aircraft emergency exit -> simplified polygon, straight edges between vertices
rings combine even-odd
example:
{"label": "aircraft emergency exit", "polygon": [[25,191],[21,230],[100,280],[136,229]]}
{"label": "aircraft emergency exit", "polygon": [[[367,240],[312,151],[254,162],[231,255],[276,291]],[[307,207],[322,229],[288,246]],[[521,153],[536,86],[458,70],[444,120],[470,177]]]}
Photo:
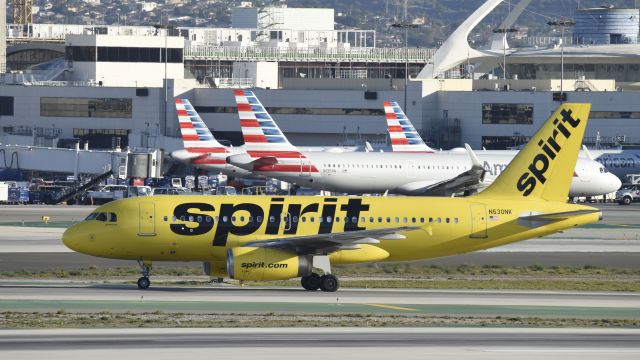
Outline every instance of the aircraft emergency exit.
{"label": "aircraft emergency exit", "polygon": [[144,289],[150,285],[149,276],[153,261],[202,261],[211,277],[227,277],[240,280],[280,280],[300,277],[302,286],[308,290],[336,291],[339,286],[338,278],[331,271],[332,265],[387,261],[400,261],[433,258],[490,248],[530,238],[543,236],[567,229],[598,221],[602,213],[596,208],[566,203],[573,171],[588,118],[590,105],[566,103],[560,106],[526,146],[490,186],[482,193],[464,198],[313,196],[161,196],[121,199],[99,207],[83,221],[69,228],[63,235],[64,244],[75,251],[95,256],[139,261],[143,275],[138,281],[138,286]]}

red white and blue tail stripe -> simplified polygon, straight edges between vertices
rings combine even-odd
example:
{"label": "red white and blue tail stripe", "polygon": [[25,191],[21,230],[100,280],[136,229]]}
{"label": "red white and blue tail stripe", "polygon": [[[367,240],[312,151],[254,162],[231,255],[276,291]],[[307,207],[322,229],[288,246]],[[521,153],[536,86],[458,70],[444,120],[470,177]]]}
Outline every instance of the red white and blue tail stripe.
{"label": "red white and blue tail stripe", "polygon": [[306,156],[299,151],[295,146],[291,144],[275,122],[252,91],[248,90],[236,89],[234,93],[247,154],[252,158],[256,159],[254,171],[301,172],[301,164],[306,163],[305,171],[309,172],[309,165],[314,169],[310,172],[317,172],[316,168],[308,163]]}
{"label": "red white and blue tail stripe", "polygon": [[213,136],[211,132],[192,106],[189,100],[176,98],[175,102],[178,119],[185,150],[192,153],[210,154],[211,153],[227,153],[228,149],[218,142]]}
{"label": "red white and blue tail stripe", "polygon": [[384,102],[384,108],[393,151],[396,152],[435,152],[426,145],[400,107],[397,102]]}

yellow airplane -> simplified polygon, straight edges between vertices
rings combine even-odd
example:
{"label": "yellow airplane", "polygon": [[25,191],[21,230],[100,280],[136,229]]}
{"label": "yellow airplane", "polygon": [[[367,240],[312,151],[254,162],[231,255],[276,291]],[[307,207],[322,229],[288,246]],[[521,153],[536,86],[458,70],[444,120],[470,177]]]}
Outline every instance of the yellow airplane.
{"label": "yellow airplane", "polygon": [[138,281],[138,287],[144,289],[150,286],[149,275],[153,261],[202,261],[209,276],[255,281],[280,280],[301,277],[302,286],[308,290],[336,291],[339,286],[338,278],[331,273],[331,265],[389,261],[400,261],[433,258],[485,249],[548,234],[598,221],[603,216],[597,208],[566,203],[574,168],[588,119],[590,104],[566,104],[561,105],[505,170],[485,191],[477,195],[461,198],[412,197],[292,196],[159,196],[122,199],[99,207],[82,222],[71,227],[63,235],[64,244],[75,251],[95,256],[119,259],[137,260],[142,269],[142,276]]}

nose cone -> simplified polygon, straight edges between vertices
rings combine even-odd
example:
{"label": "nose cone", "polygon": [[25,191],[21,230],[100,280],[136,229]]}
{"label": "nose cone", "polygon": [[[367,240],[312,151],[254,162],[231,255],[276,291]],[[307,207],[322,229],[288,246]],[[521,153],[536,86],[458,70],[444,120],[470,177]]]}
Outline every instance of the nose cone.
{"label": "nose cone", "polygon": [[77,251],[78,251],[78,242],[77,225],[73,225],[64,232],[62,236],[62,240],[65,246],[72,250]]}
{"label": "nose cone", "polygon": [[620,179],[616,176],[611,173],[607,173],[606,180],[605,184],[603,184],[604,192],[608,194],[609,193],[616,192],[622,185],[622,183]]}

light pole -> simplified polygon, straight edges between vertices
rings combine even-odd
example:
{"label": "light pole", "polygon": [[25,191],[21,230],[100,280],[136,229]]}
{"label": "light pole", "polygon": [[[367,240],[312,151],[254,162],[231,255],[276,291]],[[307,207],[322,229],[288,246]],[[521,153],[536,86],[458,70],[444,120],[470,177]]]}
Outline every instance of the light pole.
{"label": "light pole", "polygon": [[556,21],[551,21],[547,22],[548,25],[554,27],[561,26],[561,36],[560,40],[561,44],[561,72],[560,93],[560,101],[563,102],[564,100],[563,88],[564,68],[564,31],[565,27],[571,27],[576,24],[574,20],[568,19],[563,19]]}
{"label": "light pole", "polygon": [[407,96],[408,74],[408,29],[414,29],[419,27],[418,25],[404,22],[402,23],[395,23],[390,26],[394,28],[405,29],[405,65],[404,88],[404,105],[403,110],[407,113]]}
{"label": "light pole", "polygon": [[506,58],[506,51],[507,43],[506,38],[508,33],[518,32],[518,29],[514,28],[499,28],[492,31],[495,33],[499,33],[503,34],[503,79],[505,80],[507,79]]}
{"label": "light pole", "polygon": [[164,135],[167,136],[168,129],[167,122],[168,124],[167,117],[168,93],[167,75],[168,57],[168,34],[170,30],[174,29],[174,25],[164,24],[158,24],[153,26],[158,30],[164,28],[164,54],[163,58],[164,62],[164,77],[163,81],[164,95]]}

